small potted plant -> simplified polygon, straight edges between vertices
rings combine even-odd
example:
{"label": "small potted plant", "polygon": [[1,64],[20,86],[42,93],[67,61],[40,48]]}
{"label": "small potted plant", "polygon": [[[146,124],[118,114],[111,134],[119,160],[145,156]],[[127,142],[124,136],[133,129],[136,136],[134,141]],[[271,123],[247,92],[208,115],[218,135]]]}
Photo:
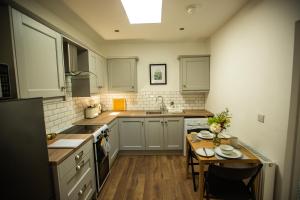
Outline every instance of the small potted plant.
{"label": "small potted plant", "polygon": [[230,119],[231,117],[229,113],[229,111],[226,107],[225,111],[222,112],[217,114],[213,117],[211,117],[208,119],[208,123],[210,126],[210,131],[215,134],[214,138],[213,139],[213,143],[217,146],[219,146],[221,142],[221,140],[218,136],[218,134],[222,132],[222,131],[230,126]]}

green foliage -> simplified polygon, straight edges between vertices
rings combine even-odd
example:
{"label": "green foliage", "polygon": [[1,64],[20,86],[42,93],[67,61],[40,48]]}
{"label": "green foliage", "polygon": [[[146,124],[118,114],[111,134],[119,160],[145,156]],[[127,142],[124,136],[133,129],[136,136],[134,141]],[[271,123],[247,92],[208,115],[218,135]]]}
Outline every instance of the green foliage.
{"label": "green foliage", "polygon": [[231,116],[230,116],[228,108],[226,108],[225,111],[224,111],[220,113],[215,115],[214,117],[210,117],[208,120],[208,124],[210,125],[214,123],[219,124],[220,124],[221,128],[224,129],[228,128],[230,125],[230,120]]}

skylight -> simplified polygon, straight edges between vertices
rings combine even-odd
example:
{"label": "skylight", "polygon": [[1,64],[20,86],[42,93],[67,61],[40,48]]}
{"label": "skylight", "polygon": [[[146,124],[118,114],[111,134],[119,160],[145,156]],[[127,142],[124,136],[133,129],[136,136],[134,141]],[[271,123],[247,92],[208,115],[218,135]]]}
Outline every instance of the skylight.
{"label": "skylight", "polygon": [[162,0],[121,0],[122,3],[125,10],[130,23],[131,24],[137,24],[156,23],[161,23],[162,4]]}

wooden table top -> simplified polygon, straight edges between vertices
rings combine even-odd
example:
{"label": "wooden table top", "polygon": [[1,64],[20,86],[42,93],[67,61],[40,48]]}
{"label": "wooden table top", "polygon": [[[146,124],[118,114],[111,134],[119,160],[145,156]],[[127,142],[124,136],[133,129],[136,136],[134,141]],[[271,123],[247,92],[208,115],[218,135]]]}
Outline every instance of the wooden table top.
{"label": "wooden table top", "polygon": [[[239,146],[241,147],[237,150],[241,151],[241,153],[247,157],[240,159],[220,159],[215,156],[211,157],[203,157],[199,155],[196,154],[199,161],[200,162],[204,164],[217,163],[260,163],[260,160],[252,153],[249,150],[242,146]],[[187,140],[189,143],[193,151],[196,151],[196,149],[201,148],[213,148],[215,147],[212,141],[213,140],[202,140],[195,142],[192,141],[192,137],[191,135],[187,135]],[[229,139],[222,139],[221,142],[223,144],[229,144]]]}
{"label": "wooden table top", "polygon": [[56,138],[47,142],[48,144],[48,145],[60,139],[84,139],[84,142],[80,144],[77,148],[48,148],[48,152],[49,160],[50,165],[58,165],[70,155],[82,146],[91,139],[93,139],[93,138],[92,134],[58,134]]}

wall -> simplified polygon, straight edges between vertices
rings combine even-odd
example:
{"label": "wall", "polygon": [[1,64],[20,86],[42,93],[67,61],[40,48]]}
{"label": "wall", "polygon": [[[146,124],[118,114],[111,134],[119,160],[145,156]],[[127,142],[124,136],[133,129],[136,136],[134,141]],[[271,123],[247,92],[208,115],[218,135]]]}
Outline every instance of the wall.
{"label": "wall", "polygon": [[43,99],[44,117],[46,130],[46,134],[55,132],[57,133],[72,126],[71,124],[84,118],[84,110],[87,106],[100,103],[100,96],[96,95],[91,97],[72,97],[72,92],[71,77],[66,77],[66,96],[62,97],[47,99]]}
{"label": "wall", "polygon": [[[140,59],[137,64],[138,92],[134,94],[101,94],[101,102],[105,107],[107,109],[112,109],[112,99],[115,98],[125,97],[127,100],[127,110],[140,110],[147,109],[145,110],[159,109],[159,103],[155,100],[158,95],[163,96],[167,107],[172,100],[175,104],[176,109],[182,110],[183,109],[201,109],[205,108],[205,102],[206,94],[190,95],[182,95],[179,91],[179,66],[178,55],[205,55],[209,54],[209,50],[208,43],[205,41],[192,43],[188,42],[184,43],[163,43],[155,42],[157,43],[135,42],[130,43],[120,42],[110,42],[105,46],[106,52],[108,57],[121,57],[136,56]],[[157,63],[167,63],[167,85],[150,85],[149,70],[149,64],[154,64]]]}
{"label": "wall", "polygon": [[[112,110],[113,106],[112,103],[112,99],[117,98],[126,98],[127,110],[159,110],[161,105],[161,100],[156,101],[156,96],[162,96],[164,100],[165,106],[167,106],[168,110],[179,111],[186,109],[205,109],[205,102],[206,94],[188,95],[182,95],[177,91],[141,91],[137,93],[109,94],[101,94],[101,102],[103,109],[108,110]],[[174,102],[174,107],[170,107],[170,102]]]}
{"label": "wall", "polygon": [[[137,62],[138,91],[179,91],[179,62],[177,58],[180,55],[192,55],[209,54],[208,43],[206,42],[196,42],[192,43],[110,43],[105,46],[107,57],[116,57],[137,56],[139,59],[138,64]],[[149,74],[149,64],[154,64],[157,63],[167,63],[167,85],[158,85],[156,86],[150,85]]]}
{"label": "wall", "polygon": [[[282,182],[285,165],[284,161],[286,144],[290,101],[293,58],[294,30],[295,21],[300,18],[300,9],[299,2],[285,1],[273,1],[251,1],[230,21],[215,33],[211,38],[211,89],[207,101],[206,108],[211,111],[218,112],[228,107],[233,116],[230,131],[233,135],[237,135],[240,139],[257,149],[278,164],[275,194],[275,199],[287,199],[282,190]],[[257,121],[257,113],[261,113],[266,116],[264,124]]]}

